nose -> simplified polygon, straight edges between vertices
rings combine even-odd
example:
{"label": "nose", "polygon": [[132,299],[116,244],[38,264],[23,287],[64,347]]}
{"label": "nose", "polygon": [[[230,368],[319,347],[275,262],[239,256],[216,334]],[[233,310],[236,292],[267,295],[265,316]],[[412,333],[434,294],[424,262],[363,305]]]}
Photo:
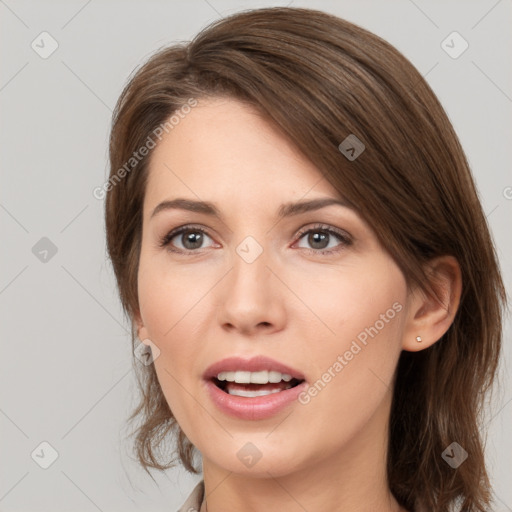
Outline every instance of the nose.
{"label": "nose", "polygon": [[274,275],[275,271],[269,267],[269,262],[265,251],[250,263],[234,252],[232,269],[225,278],[219,290],[221,294],[219,298],[218,320],[222,328],[226,331],[236,332],[249,336],[260,334],[268,334],[279,331],[284,328],[286,318],[283,298],[284,292],[284,284]]}

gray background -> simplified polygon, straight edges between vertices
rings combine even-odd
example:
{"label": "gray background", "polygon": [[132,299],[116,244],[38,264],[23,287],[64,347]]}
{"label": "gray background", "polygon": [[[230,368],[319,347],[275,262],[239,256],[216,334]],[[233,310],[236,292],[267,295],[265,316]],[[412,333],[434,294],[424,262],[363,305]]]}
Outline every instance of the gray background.
{"label": "gray background", "polygon": [[[178,470],[154,475],[157,485],[130,459],[124,422],[135,401],[128,326],[120,307],[110,266],[106,259],[102,203],[91,192],[107,178],[107,144],[111,111],[131,71],[160,46],[191,38],[207,23],[241,9],[284,4],[288,2],[213,0],[131,2],[88,0],[43,2],[15,0],[0,0],[0,29],[2,64],[0,73],[1,141],[0,225],[2,229],[0,291],[2,357],[0,361],[0,511],[176,511],[198,479]],[[494,236],[506,282],[510,284],[512,257],[510,229],[512,208],[511,143],[512,139],[511,0],[449,1],[406,0],[394,1],[295,1],[290,5],[319,8],[350,20],[378,34],[401,50],[426,78],[448,112],[469,159]],[[501,374],[502,392],[497,394],[488,420],[489,436],[487,455],[497,495],[495,511],[511,511],[512,414],[510,322],[505,330],[505,358]],[[455,30],[469,43],[469,48],[455,60],[444,51],[440,43]],[[56,51],[44,60],[30,45],[42,44],[39,34],[45,30],[59,43]],[[48,470],[39,466],[51,453],[38,445],[46,440],[59,454]]]}

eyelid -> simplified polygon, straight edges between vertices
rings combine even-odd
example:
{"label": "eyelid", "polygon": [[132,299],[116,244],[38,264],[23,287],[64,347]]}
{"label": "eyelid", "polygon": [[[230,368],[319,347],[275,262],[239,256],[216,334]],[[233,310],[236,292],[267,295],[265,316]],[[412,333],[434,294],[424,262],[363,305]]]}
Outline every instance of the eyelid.
{"label": "eyelid", "polygon": [[317,223],[313,225],[309,224],[299,229],[295,236],[299,238],[303,236],[307,232],[316,230],[320,231],[324,231],[335,234],[347,242],[352,242],[352,238],[349,233],[345,231],[325,223]]}

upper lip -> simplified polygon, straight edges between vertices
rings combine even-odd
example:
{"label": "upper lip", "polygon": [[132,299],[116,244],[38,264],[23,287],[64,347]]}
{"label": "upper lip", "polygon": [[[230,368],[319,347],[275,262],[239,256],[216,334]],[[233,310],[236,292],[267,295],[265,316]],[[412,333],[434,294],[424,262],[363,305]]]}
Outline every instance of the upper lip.
{"label": "upper lip", "polygon": [[245,359],[241,357],[228,357],[210,365],[204,372],[203,377],[207,380],[214,378],[221,372],[240,371],[246,371],[255,372],[267,370],[270,371],[276,371],[281,373],[291,375],[293,379],[304,380],[304,375],[299,371],[289,366],[265,356],[259,355],[249,359]]}

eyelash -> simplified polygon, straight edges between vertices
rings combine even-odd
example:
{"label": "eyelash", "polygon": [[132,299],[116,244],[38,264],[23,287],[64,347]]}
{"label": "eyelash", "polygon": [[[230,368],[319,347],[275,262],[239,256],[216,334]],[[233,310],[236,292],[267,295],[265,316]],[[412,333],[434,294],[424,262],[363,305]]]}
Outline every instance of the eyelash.
{"label": "eyelash", "polygon": [[[318,254],[334,254],[344,249],[344,246],[350,246],[353,242],[349,235],[343,232],[336,230],[329,226],[322,224],[318,224],[311,227],[303,228],[297,233],[296,237],[299,240],[306,234],[310,232],[318,232],[318,231],[332,235],[339,239],[342,244],[342,246],[336,249],[303,249],[311,253]],[[162,237],[159,243],[160,248],[166,247],[169,252],[184,254],[196,253],[200,250],[189,250],[175,249],[171,248],[170,243],[172,239],[181,234],[188,232],[199,232],[211,237],[205,229],[192,225],[184,225],[170,232]]]}

